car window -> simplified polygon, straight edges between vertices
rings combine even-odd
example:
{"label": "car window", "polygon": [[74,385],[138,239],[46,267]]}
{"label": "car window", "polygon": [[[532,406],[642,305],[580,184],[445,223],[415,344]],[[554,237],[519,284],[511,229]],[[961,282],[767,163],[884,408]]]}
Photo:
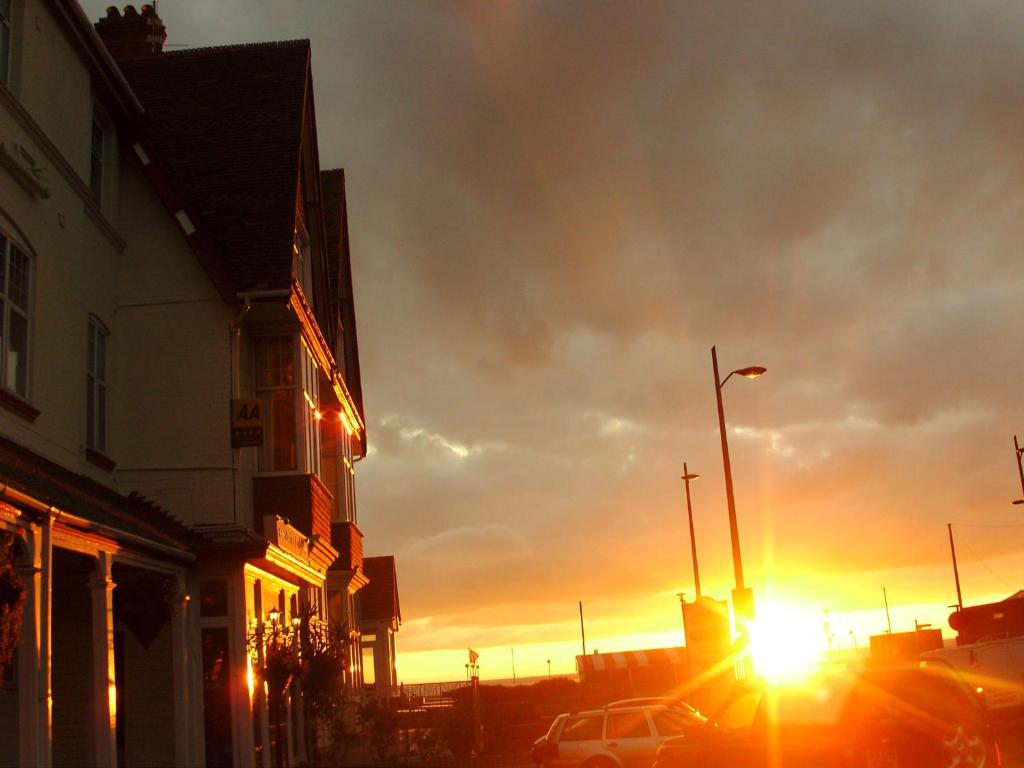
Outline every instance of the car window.
{"label": "car window", "polygon": [[607,721],[607,739],[649,738],[651,734],[645,711],[641,711],[609,713]]}
{"label": "car window", "polygon": [[715,719],[716,723],[722,728],[731,729],[737,729],[751,726],[763,695],[761,691],[749,691],[738,696],[728,703],[718,714]]}
{"label": "car window", "polygon": [[945,719],[954,718],[976,710],[978,706],[976,702],[958,682],[953,679],[941,676],[929,670],[924,672],[887,672],[883,674],[865,675],[869,693],[874,692],[875,698],[884,699],[888,696],[894,696],[912,708]]}
{"label": "car window", "polygon": [[704,723],[705,719],[695,714],[687,716],[679,712],[669,711],[657,711],[652,714],[655,728],[660,736],[672,736],[681,735],[691,729]]}
{"label": "car window", "polygon": [[562,722],[566,719],[566,715],[558,715],[553,721],[546,735],[547,740],[553,740]]}
{"label": "car window", "polygon": [[569,718],[563,728],[559,741],[563,742],[572,741],[600,740],[602,736],[602,717],[598,715]]}

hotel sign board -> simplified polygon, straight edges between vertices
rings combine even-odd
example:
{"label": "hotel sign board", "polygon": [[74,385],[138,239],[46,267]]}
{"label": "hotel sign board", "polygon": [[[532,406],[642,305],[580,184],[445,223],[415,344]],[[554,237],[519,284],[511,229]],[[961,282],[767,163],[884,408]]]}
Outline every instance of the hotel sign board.
{"label": "hotel sign board", "polygon": [[261,446],[263,441],[262,399],[258,398],[231,399],[231,444],[233,448]]}

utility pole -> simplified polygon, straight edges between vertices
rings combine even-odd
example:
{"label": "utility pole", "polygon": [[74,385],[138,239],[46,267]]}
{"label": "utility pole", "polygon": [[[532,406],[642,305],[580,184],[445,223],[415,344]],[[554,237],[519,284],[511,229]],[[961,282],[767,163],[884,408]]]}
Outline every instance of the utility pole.
{"label": "utility pole", "polygon": [[886,588],[883,586],[883,596],[885,604],[885,609],[887,621],[888,634],[892,635],[891,618],[890,620],[889,604],[888,604]]}
{"label": "utility pole", "polygon": [[1014,443],[1016,458],[1022,491],[1022,499],[1013,501],[1014,504],[1024,504],[1024,465],[1022,465],[1022,454],[1024,454],[1024,450],[1019,445],[1017,436],[1014,434]]}
{"label": "utility pole", "polygon": [[691,480],[699,479],[699,475],[689,473],[687,464],[684,460],[684,474],[681,479],[684,479],[690,536],[692,563],[696,597],[696,601],[700,601],[701,593],[695,534],[690,492],[690,484]]}
{"label": "utility pole", "polygon": [[957,611],[963,611],[963,605],[960,582],[958,572],[957,562],[951,523],[947,523],[948,534],[951,551],[953,568],[957,595]]}
{"label": "utility pole", "polygon": [[581,629],[582,651],[584,658],[587,653],[586,651],[585,636],[583,614],[582,601],[579,601],[579,605],[580,625]]}
{"label": "utility pole", "polygon": [[720,380],[716,348],[713,346],[711,351],[712,355],[714,380],[715,385],[720,435],[722,449],[731,544],[732,549],[735,583],[736,590],[741,591],[745,588],[740,547],[730,459],[721,390],[724,384]]}

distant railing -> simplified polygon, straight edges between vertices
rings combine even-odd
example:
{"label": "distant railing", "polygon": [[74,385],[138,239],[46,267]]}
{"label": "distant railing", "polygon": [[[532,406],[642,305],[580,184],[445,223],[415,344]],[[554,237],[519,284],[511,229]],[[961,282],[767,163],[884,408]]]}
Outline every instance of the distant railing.
{"label": "distant railing", "polygon": [[[406,710],[422,710],[451,708],[454,704],[453,692],[468,686],[465,681],[446,682],[423,683],[413,684],[402,684],[391,689],[391,698],[397,709]],[[374,686],[368,685],[367,691],[375,690]]]}

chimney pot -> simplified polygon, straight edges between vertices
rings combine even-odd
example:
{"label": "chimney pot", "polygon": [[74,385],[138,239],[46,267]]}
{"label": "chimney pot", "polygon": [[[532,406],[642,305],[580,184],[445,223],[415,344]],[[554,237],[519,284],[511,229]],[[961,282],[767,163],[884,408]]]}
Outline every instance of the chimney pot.
{"label": "chimney pot", "polygon": [[143,4],[140,12],[132,5],[125,5],[123,16],[114,5],[106,9],[107,16],[96,22],[95,29],[115,60],[122,60],[142,58],[161,54],[166,37],[166,29],[152,4]]}

